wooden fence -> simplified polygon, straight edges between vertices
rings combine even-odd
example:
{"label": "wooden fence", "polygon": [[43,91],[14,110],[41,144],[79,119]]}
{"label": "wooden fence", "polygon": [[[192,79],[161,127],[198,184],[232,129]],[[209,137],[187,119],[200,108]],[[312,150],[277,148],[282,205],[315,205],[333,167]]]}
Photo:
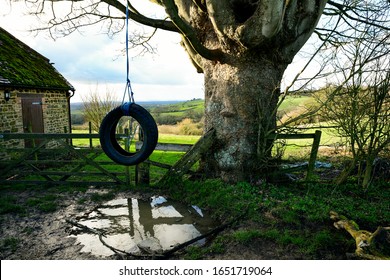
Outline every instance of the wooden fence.
{"label": "wooden fence", "polygon": [[291,139],[313,139],[313,141],[309,159],[307,167],[306,178],[306,180],[310,180],[312,179],[315,166],[315,163],[319,149],[322,132],[320,130],[316,130],[314,133],[296,134],[273,134],[269,136],[269,139],[284,139],[288,140]]}
{"label": "wooden fence", "polygon": [[[142,183],[147,185],[150,181],[150,164],[167,170],[160,180],[162,183],[171,177],[178,177],[190,172],[192,165],[199,160],[200,154],[209,148],[213,140],[214,135],[212,131],[203,136],[195,145],[158,143],[155,150],[187,152],[174,166],[149,160],[134,167],[120,166],[103,155],[103,150],[92,145],[92,140],[100,138],[98,134],[71,134],[67,133],[57,134],[23,133],[0,133],[0,153],[7,154],[6,158],[0,159],[0,185],[20,183],[33,184],[76,184],[99,185],[129,185],[132,181],[132,173],[135,173],[134,180],[136,184]],[[313,142],[308,165],[306,179],[310,179],[313,173],[321,136],[321,130],[314,133],[302,134],[274,134],[268,138],[273,139],[313,139]],[[30,148],[5,148],[1,143],[8,140],[30,140],[37,144]],[[75,147],[71,142],[76,139],[89,139],[89,147]],[[136,147],[140,147],[141,143],[137,142]]]}
{"label": "wooden fence", "polygon": [[[0,136],[1,141],[14,140],[34,140],[31,142],[38,143],[31,148],[1,148],[1,152],[6,155],[0,162],[0,184],[26,183],[29,184],[33,183],[38,184],[46,183],[51,184],[75,184],[104,185],[111,184],[124,185],[130,183],[130,171],[128,167],[123,167],[122,171],[118,171],[117,164],[104,157],[104,161],[98,158],[104,153],[100,148],[94,148],[92,145],[92,139],[100,138],[98,134],[69,134],[65,133],[59,134],[21,133],[2,133]],[[91,143],[89,147],[76,147],[71,144],[73,139],[89,139]],[[97,178],[101,179],[96,181]]]}
{"label": "wooden fence", "polygon": [[[172,166],[165,166],[169,169],[160,180],[158,183],[165,184],[172,180],[175,177],[180,177],[189,172],[194,163],[198,161],[200,157],[200,155],[209,149],[215,137],[214,131],[210,131],[200,138],[200,139],[194,146],[181,147],[178,145],[173,145],[169,150],[173,151],[175,148],[179,151],[186,151],[187,153],[177,162]],[[308,181],[312,179],[321,138],[322,131],[316,130],[315,133],[297,134],[272,134],[267,138],[271,140],[284,139],[313,139],[313,141],[309,160],[306,169],[306,180]],[[136,173],[136,182],[148,184],[150,179],[149,169],[151,165],[156,165],[162,167],[161,164],[149,161],[147,161],[137,166]],[[161,145],[156,147],[156,149],[161,149],[165,146]]]}

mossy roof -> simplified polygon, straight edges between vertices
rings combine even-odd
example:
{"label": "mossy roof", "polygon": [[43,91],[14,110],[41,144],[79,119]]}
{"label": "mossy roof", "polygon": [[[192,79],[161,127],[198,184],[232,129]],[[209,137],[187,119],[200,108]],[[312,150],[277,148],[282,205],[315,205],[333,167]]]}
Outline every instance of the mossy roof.
{"label": "mossy roof", "polygon": [[72,86],[53,66],[48,59],[31,48],[0,27],[0,87],[21,87],[47,89],[68,90],[73,90]]}

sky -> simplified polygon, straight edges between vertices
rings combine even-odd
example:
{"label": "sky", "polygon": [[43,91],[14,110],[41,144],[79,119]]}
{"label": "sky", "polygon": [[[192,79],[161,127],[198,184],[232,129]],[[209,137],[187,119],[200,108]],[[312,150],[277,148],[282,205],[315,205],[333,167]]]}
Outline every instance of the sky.
{"label": "sky", "polygon": [[[102,94],[108,91],[114,92],[118,100],[122,100],[126,84],[126,59],[124,55],[125,43],[125,30],[111,38],[100,31],[99,27],[92,27],[84,29],[83,34],[76,33],[54,40],[45,32],[36,35],[28,31],[36,25],[36,18],[28,15],[23,2],[12,3],[11,8],[7,1],[0,0],[0,26],[29,46],[49,59],[55,67],[73,86],[77,90],[71,102],[81,102],[83,96],[87,96],[91,91],[97,91]],[[136,101],[175,100],[189,100],[195,98],[203,98],[204,94],[203,87],[203,75],[197,73],[184,50],[180,45],[180,36],[171,32],[158,31],[151,44],[157,48],[157,53],[138,56],[134,51],[130,51],[130,78],[135,100]],[[130,28],[136,28],[130,21]]]}
{"label": "sky", "polygon": [[[47,32],[42,32],[37,35],[28,31],[37,26],[37,19],[28,14],[24,1],[13,2],[11,7],[8,0],[0,0],[0,26],[25,43],[49,59],[60,73],[71,83],[76,91],[70,102],[82,102],[83,98],[92,92],[97,91],[100,95],[108,91],[115,93],[117,100],[122,100],[126,84],[126,59],[124,55],[125,41],[125,30],[111,38],[102,32],[98,26],[93,26],[83,29],[83,34],[76,32],[70,35],[53,40]],[[131,55],[130,64],[130,77],[135,101],[154,101],[187,100],[204,97],[203,75],[197,73],[184,50],[179,44],[180,38],[178,34],[165,31],[158,31],[154,37],[151,43],[157,50],[157,54],[147,54],[140,56],[136,56],[134,51],[130,51]],[[145,1],[139,1],[147,5],[138,8],[147,10],[149,13],[156,6]],[[289,67],[286,75],[294,76],[293,72],[301,68],[295,64]],[[134,23],[130,23],[130,29],[138,28]],[[156,9],[153,13],[160,14],[161,10]]]}

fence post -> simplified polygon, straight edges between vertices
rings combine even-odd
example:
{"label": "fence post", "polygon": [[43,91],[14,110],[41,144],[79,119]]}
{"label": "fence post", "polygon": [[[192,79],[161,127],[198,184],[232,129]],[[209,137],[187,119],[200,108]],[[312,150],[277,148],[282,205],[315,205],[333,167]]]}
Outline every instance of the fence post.
{"label": "fence post", "polygon": [[148,162],[143,162],[137,165],[136,166],[136,184],[150,184],[150,163]]}
{"label": "fence post", "polygon": [[314,137],[308,165],[306,177],[306,180],[310,180],[313,174],[315,166],[315,162],[316,160],[319,147],[320,143],[321,136],[322,132],[320,130],[316,130],[315,133]]}
{"label": "fence post", "polygon": [[[66,135],[68,133],[67,128],[67,126],[62,127],[65,129],[63,130]],[[70,144],[70,138],[68,138],[65,140],[68,145]]]}
{"label": "fence post", "polygon": [[[91,122],[87,123],[89,124],[89,135],[91,136],[92,132],[92,126]],[[89,143],[91,149],[93,146],[92,138],[93,137],[89,137]]]}

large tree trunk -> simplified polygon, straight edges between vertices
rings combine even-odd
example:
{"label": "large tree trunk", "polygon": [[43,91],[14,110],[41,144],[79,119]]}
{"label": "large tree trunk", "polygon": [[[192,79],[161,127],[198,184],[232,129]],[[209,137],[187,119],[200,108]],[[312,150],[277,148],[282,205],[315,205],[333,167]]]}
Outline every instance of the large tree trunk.
{"label": "large tree trunk", "polygon": [[183,35],[183,44],[197,69],[205,74],[205,127],[206,131],[212,128],[216,130],[216,140],[208,152],[201,158],[201,171],[209,177],[217,177],[230,182],[246,181],[256,179],[259,173],[266,174],[272,141],[267,140],[267,135],[275,130],[276,124],[276,113],[282,75],[287,66],[312,33],[326,4],[326,0],[307,0],[303,1],[291,0],[159,0],[157,2],[164,5],[169,16]]}
{"label": "large tree trunk", "polygon": [[236,58],[233,62],[222,64],[208,63],[204,65],[205,83],[205,130],[216,129],[216,141],[208,153],[202,157],[201,168],[206,175],[219,177],[226,181],[235,182],[244,180],[249,181],[256,179],[258,174],[266,168],[270,153],[270,141],[267,141],[267,135],[275,130],[276,124],[276,115],[277,103],[280,92],[280,82],[287,64],[283,63],[263,54],[252,53],[244,57]]}

